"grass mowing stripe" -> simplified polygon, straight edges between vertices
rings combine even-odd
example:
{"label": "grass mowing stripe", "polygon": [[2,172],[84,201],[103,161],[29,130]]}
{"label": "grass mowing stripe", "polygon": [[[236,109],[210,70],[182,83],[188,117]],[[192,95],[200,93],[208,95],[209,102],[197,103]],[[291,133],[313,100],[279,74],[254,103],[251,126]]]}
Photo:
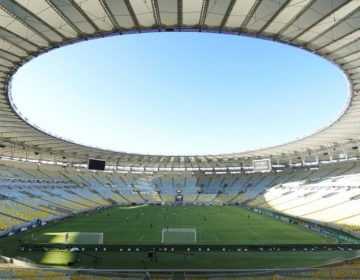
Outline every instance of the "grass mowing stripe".
{"label": "grass mowing stripe", "polygon": [[[335,239],[309,230],[296,225],[290,224],[255,213],[241,207],[231,206],[170,206],[166,207],[156,206],[146,206],[142,207],[113,207],[90,216],[84,215],[55,224],[51,224],[18,234],[8,238],[0,239],[0,254],[15,257],[21,256],[43,264],[65,266],[72,257],[68,252],[49,252],[45,253],[37,252],[21,252],[16,249],[20,242],[37,243],[49,243],[53,237],[46,234],[53,232],[62,233],[70,232],[85,233],[107,232],[104,236],[104,244],[160,244],[162,229],[168,226],[174,228],[196,228],[198,244],[285,244],[336,243]],[[100,268],[215,268],[243,268],[298,267],[320,264],[336,259],[354,255],[355,252],[258,252],[228,252],[224,253],[216,252],[194,252],[194,256],[187,256],[185,261],[182,253],[177,254],[159,254],[159,263],[150,263],[145,252],[132,253],[126,252],[109,252],[93,253],[103,258],[102,263],[94,264],[92,258],[83,255],[78,266]]]}
{"label": "grass mowing stripe", "polygon": [[[169,206],[165,207],[157,206],[147,206],[142,208],[115,207],[90,216],[82,216],[61,223],[39,228],[32,231],[33,239],[29,233],[25,234],[23,239],[31,243],[37,242],[42,243],[50,242],[47,232],[106,232],[105,244],[135,244],[139,242],[143,244],[160,244],[162,228],[196,228],[198,244],[265,244],[284,243],[288,244],[303,243],[336,243],[335,239],[326,237],[326,236],[295,225],[276,220],[250,211],[242,207],[230,206]],[[140,235],[144,235],[140,241]]]}
{"label": "grass mowing stripe", "polygon": [[266,238],[265,238],[261,235],[257,233],[257,232],[252,230],[249,228],[245,229],[247,230],[261,239],[266,241]]}

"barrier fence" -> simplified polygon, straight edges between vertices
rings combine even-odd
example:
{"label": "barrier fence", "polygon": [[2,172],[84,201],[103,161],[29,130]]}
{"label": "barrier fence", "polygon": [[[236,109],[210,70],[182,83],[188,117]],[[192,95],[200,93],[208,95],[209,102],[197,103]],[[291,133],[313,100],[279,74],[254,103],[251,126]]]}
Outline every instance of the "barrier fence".
{"label": "barrier fence", "polygon": [[272,244],[240,245],[229,245],[225,244],[221,245],[216,245],[180,244],[173,245],[155,244],[146,244],[142,245],[138,244],[126,244],[122,245],[116,244],[106,244],[102,245],[94,244],[83,244],[79,245],[73,244],[56,244],[54,243],[50,244],[46,243],[34,244],[23,243],[18,246],[18,250],[23,251],[37,251],[60,250],[70,250],[77,247],[81,251],[144,251],[154,250],[161,251],[200,251],[204,252],[209,251],[227,251],[225,252],[248,251],[343,251],[360,250],[360,244]]}

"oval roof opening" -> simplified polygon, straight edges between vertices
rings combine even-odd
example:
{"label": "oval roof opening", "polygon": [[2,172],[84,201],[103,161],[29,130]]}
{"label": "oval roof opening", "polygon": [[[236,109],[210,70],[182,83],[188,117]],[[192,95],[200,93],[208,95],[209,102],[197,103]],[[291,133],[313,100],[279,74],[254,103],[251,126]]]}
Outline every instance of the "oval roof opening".
{"label": "oval roof opening", "polygon": [[17,108],[30,122],[46,131],[78,143],[120,151],[146,154],[187,155],[232,153],[280,144],[305,136],[328,124],[343,110],[347,96],[347,80],[339,69],[322,58],[300,49],[277,43],[245,37],[183,32],[179,33],[153,33],[130,36],[115,37],[85,42],[61,48],[36,58],[22,67],[14,77],[12,95]]}

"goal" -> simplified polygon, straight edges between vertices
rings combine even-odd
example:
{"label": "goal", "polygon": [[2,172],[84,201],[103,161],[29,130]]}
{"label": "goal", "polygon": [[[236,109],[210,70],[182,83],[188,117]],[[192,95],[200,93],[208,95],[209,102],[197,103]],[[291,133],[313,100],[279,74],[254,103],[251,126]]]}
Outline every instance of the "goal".
{"label": "goal", "polygon": [[162,230],[162,234],[161,243],[164,244],[196,244],[197,240],[197,236],[196,229],[194,228],[163,228]]}

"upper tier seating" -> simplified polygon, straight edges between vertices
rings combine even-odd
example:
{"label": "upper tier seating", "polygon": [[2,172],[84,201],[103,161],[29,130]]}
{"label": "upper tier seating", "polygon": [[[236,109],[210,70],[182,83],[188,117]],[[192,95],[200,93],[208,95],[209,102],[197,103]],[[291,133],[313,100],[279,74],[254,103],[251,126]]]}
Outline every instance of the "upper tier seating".
{"label": "upper tier seating", "polygon": [[2,164],[0,168],[0,230],[4,230],[20,224],[25,224],[39,219],[46,220],[106,205],[118,204],[175,202],[176,193],[182,193],[184,202],[191,203],[244,203],[251,206],[271,209],[291,215],[338,225],[350,228],[356,231],[360,231],[360,163],[356,161],[346,161],[334,163],[323,164],[318,168],[306,169],[302,168],[296,169],[288,168],[280,172],[260,173],[214,174],[208,174],[192,172],[157,172],[149,174],[143,173],[139,174],[106,172],[98,172],[53,166],[28,164],[29,163]]}

